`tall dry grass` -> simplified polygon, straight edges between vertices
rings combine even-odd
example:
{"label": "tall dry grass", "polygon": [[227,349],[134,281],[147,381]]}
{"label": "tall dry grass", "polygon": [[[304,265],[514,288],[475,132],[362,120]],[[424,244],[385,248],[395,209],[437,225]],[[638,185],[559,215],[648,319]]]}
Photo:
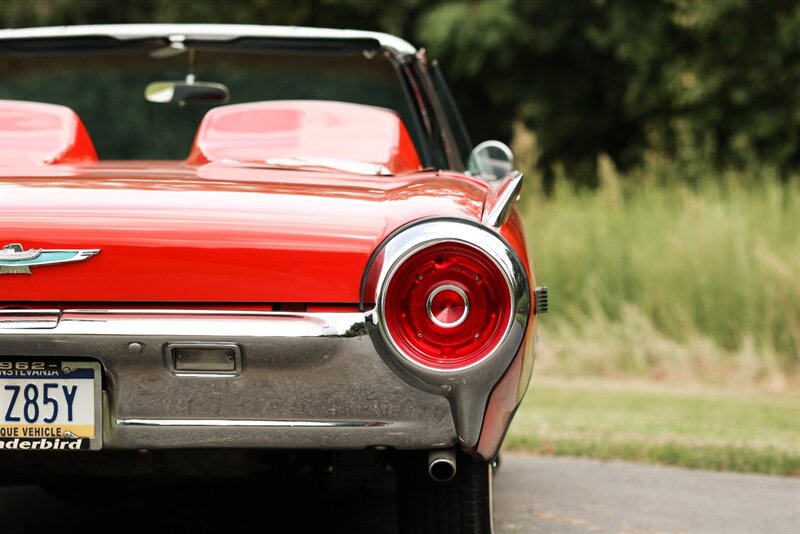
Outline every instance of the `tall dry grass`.
{"label": "tall dry grass", "polygon": [[[662,162],[622,177],[607,157],[599,158],[599,188],[595,191],[575,191],[565,179],[559,179],[550,197],[543,194],[534,174],[522,206],[538,283],[551,288],[551,313],[541,321],[539,372],[576,376],[631,376],[680,381],[714,382],[724,385],[797,390],[800,367],[800,178],[781,181],[767,169],[710,175],[690,185],[672,178],[682,170]],[[522,165],[535,161],[535,138],[521,130],[514,148],[523,154]]]}

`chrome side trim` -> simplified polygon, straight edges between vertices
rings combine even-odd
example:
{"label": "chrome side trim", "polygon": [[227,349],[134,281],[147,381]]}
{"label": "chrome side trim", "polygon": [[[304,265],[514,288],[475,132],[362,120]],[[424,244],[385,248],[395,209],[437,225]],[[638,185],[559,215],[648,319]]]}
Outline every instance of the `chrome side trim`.
{"label": "chrome side trim", "polygon": [[[531,293],[527,273],[519,257],[511,246],[498,235],[481,226],[465,221],[445,219],[422,222],[409,227],[394,235],[385,243],[371,263],[370,269],[378,272],[367,273],[365,280],[374,282],[376,308],[370,316],[375,327],[371,332],[373,342],[386,363],[411,385],[433,393],[446,396],[450,401],[457,432],[461,443],[468,449],[477,445],[489,396],[493,388],[516,355],[524,337],[531,309]],[[454,241],[476,248],[489,256],[498,266],[508,283],[513,312],[502,341],[483,359],[463,368],[443,370],[427,367],[404,354],[393,341],[389,332],[384,314],[386,293],[390,280],[399,267],[409,256],[422,249],[440,242]]]}
{"label": "chrome side trim", "polygon": [[7,329],[44,329],[55,328],[59,321],[61,310],[57,309],[28,309],[6,308],[0,310],[0,331],[4,331]]}
{"label": "chrome side trim", "polygon": [[115,423],[119,426],[155,426],[178,427],[245,427],[268,428],[352,428],[389,426],[388,422],[344,421],[300,421],[278,420],[259,420],[197,419],[147,419],[139,418],[121,419],[117,418]]}
{"label": "chrome side trim", "polygon": [[514,205],[517,201],[519,197],[523,181],[523,174],[518,171],[512,171],[504,180],[499,183],[497,187],[491,190],[487,196],[482,220],[484,224],[491,227],[498,228],[502,226],[508,218]]}
{"label": "chrome side trim", "polygon": [[4,317],[12,317],[16,316],[23,317],[32,317],[51,315],[59,315],[62,310],[55,308],[0,308],[0,321],[2,321]]}
{"label": "chrome side trim", "polygon": [[[72,336],[97,336],[106,335],[129,336],[164,336],[173,339],[186,336],[203,339],[213,333],[213,337],[228,340],[236,340],[242,337],[274,337],[278,338],[305,337],[353,337],[365,334],[367,327],[364,313],[301,313],[257,311],[201,310],[99,309],[66,309],[61,312],[61,318],[57,328],[58,334]],[[14,319],[13,314],[24,310],[12,310],[10,321],[0,321],[0,330],[6,335],[14,334],[18,330],[29,328],[26,318]]]}

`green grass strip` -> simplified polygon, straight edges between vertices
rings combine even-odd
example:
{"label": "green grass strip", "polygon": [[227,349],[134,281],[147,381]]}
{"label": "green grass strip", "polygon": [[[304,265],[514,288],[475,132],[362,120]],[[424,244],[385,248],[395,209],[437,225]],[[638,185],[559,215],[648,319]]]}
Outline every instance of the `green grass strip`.
{"label": "green grass strip", "polygon": [[507,449],[528,451],[541,454],[582,456],[608,460],[624,460],[696,468],[800,476],[800,399],[796,396],[705,393],[624,387],[620,389],[596,384],[573,384],[557,383],[533,384],[513,423],[505,444]]}

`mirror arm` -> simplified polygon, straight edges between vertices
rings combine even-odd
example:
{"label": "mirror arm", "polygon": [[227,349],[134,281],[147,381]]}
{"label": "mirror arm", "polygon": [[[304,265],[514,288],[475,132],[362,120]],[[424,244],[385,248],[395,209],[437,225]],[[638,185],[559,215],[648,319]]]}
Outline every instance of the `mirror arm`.
{"label": "mirror arm", "polygon": [[483,224],[491,227],[498,228],[504,224],[508,218],[514,205],[519,198],[523,180],[523,173],[515,170],[503,179],[496,187],[491,189],[487,195],[482,220]]}

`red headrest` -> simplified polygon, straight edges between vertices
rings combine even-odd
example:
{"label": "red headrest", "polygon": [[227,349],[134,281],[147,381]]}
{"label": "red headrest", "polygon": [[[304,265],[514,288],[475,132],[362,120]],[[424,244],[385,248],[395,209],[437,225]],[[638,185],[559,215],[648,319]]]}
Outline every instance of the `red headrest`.
{"label": "red headrest", "polygon": [[97,155],[90,139],[81,121],[75,112],[64,106],[40,103],[9,100],[0,100],[0,165],[48,164],[71,163],[91,163],[97,161]]}
{"label": "red headrest", "polygon": [[403,123],[396,113],[383,108],[338,102],[305,100],[307,101],[271,101],[216,107],[206,114],[199,129],[188,163],[197,165],[215,161],[227,160],[262,163],[289,159],[312,162],[348,162],[370,164],[383,167],[392,175],[420,170],[421,166],[417,152]]}

